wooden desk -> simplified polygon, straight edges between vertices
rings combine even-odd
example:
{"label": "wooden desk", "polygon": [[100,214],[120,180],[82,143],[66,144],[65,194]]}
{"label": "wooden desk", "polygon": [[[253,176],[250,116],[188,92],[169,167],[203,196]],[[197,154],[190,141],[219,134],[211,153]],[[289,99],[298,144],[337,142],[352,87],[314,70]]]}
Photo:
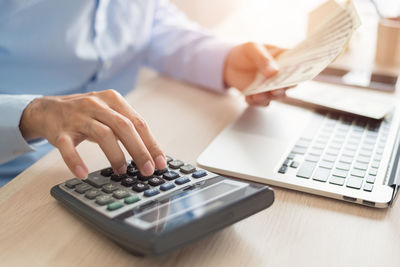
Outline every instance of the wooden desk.
{"label": "wooden desk", "polygon": [[[371,266],[399,266],[400,236],[400,203],[391,209],[379,210],[275,187],[276,199],[272,207],[170,255],[159,258],[138,258],[131,255],[98,232],[92,229],[59,204],[49,195],[50,187],[72,177],[57,151],[53,151],[0,190],[0,266],[189,266]],[[244,101],[233,92],[223,96],[212,93],[162,77],[151,75],[144,76],[135,92],[127,96],[128,101],[146,118],[164,150],[171,155],[192,163],[212,139],[230,122],[239,116],[245,107]],[[106,158],[95,144],[86,142],[79,146],[79,151],[92,171],[108,165]]]}

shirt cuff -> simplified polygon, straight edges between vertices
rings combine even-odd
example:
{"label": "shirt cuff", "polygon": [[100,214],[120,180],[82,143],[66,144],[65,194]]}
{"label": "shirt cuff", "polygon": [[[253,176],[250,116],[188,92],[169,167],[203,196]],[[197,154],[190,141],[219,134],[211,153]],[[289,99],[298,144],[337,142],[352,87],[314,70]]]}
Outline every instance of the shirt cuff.
{"label": "shirt cuff", "polygon": [[41,97],[41,95],[1,95],[0,102],[0,114],[7,114],[7,116],[0,116],[0,136],[1,134],[0,143],[0,163],[8,162],[18,156],[31,151],[34,151],[34,148],[26,142],[21,133],[19,127],[21,117],[25,109],[32,100],[36,98]]}
{"label": "shirt cuff", "polygon": [[226,91],[227,87],[224,81],[224,67],[226,58],[229,52],[236,44],[227,43],[213,38],[208,40],[201,45],[201,49],[198,54],[196,62],[197,68],[198,77],[196,77],[196,83],[218,92],[222,92]]}

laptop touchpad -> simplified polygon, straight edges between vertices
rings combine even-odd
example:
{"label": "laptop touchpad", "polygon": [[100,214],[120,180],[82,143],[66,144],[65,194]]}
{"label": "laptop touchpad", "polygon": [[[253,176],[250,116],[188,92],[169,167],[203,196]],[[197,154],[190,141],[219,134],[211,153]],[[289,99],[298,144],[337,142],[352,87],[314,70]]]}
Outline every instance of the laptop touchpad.
{"label": "laptop touchpad", "polygon": [[235,123],[232,127],[233,130],[245,133],[260,135],[273,138],[274,139],[279,139],[287,141],[299,136],[309,121],[311,112],[301,108],[273,101],[269,107],[251,107],[247,108],[240,118]]}

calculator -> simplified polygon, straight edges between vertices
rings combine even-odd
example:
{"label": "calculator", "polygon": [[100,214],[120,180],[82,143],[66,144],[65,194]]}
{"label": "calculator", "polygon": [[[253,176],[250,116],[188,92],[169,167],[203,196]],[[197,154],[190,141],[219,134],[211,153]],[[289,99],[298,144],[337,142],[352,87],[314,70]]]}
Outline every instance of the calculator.
{"label": "calculator", "polygon": [[142,176],[136,166],[134,161],[129,162],[126,174],[119,175],[114,173],[110,167],[91,173],[84,180],[73,178],[55,186],[51,190],[51,195],[83,219],[133,254],[142,256],[164,254],[184,246],[207,235],[269,207],[274,202],[274,191],[267,186],[252,182],[248,182],[231,179],[196,167],[173,158],[167,157],[167,168],[155,171],[152,176]]}

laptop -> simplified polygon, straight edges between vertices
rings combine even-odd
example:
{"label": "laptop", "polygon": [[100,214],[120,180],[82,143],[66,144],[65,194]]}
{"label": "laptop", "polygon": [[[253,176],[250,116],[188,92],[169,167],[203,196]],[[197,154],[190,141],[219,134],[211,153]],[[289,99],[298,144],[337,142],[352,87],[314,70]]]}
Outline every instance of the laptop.
{"label": "laptop", "polygon": [[399,176],[398,163],[400,154],[399,147],[399,137],[400,109],[395,107],[383,120],[377,120],[346,113],[323,111],[290,105],[273,100],[268,108],[256,107],[248,107],[238,119],[226,127],[212,142],[198,158],[198,164],[202,167],[226,175],[333,198],[378,208],[384,208],[391,205],[396,195],[399,182]]}

